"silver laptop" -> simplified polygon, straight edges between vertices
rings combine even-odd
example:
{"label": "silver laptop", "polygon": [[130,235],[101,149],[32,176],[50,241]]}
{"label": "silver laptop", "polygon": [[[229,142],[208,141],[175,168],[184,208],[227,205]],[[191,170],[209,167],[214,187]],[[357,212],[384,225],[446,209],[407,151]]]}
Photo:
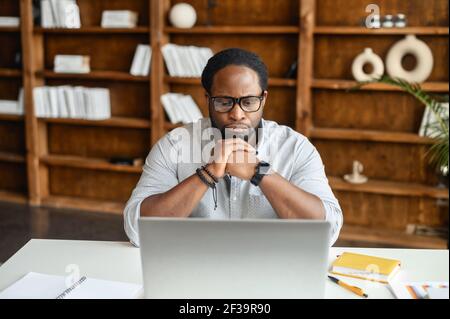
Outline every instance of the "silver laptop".
{"label": "silver laptop", "polygon": [[145,298],[199,298],[203,299],[230,298],[323,298],[327,272],[331,225],[324,221],[288,220],[216,220],[201,218],[164,218],[147,217],[139,219],[139,233]]}

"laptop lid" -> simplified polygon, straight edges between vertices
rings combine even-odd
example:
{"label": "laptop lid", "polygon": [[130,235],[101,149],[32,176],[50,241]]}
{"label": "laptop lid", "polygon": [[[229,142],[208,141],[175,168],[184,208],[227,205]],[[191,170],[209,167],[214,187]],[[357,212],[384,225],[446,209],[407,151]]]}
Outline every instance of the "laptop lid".
{"label": "laptop lid", "polygon": [[323,221],[270,219],[271,220],[216,220],[200,218],[168,218],[147,217],[139,219],[139,231],[145,298],[199,298],[203,299],[216,298],[323,298],[327,271],[330,236],[330,223]]}

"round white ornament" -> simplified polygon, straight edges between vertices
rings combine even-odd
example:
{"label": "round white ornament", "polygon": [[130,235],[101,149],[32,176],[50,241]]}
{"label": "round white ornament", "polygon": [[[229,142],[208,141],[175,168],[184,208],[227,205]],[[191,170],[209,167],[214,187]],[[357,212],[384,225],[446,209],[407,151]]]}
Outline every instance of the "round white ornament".
{"label": "round white ornament", "polygon": [[[404,39],[393,45],[387,55],[386,64],[387,71],[390,76],[394,78],[400,78],[409,82],[417,83],[421,83],[426,81],[430,75],[433,69],[434,59],[430,49],[426,43],[418,39],[413,35],[407,35]],[[414,70],[408,71],[403,68],[402,63],[403,57],[409,54],[414,56],[416,60],[416,66]]]}
{"label": "round white ornament", "polygon": [[[357,56],[353,62],[352,67],[352,73],[354,78],[358,81],[370,81],[379,78],[383,75],[384,71],[384,65],[382,60],[379,56],[375,54],[371,48],[365,48],[364,52]],[[363,68],[365,64],[370,64],[373,66],[373,70],[371,74],[365,73]]]}
{"label": "round white ornament", "polygon": [[197,19],[197,15],[195,9],[190,4],[184,3],[178,3],[171,8],[169,15],[169,20],[172,25],[178,28],[192,28],[195,24]]}

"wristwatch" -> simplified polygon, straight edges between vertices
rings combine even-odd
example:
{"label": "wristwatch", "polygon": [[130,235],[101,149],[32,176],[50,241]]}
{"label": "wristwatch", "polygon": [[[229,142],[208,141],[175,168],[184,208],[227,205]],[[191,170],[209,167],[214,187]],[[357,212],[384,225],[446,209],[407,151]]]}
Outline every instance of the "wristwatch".
{"label": "wristwatch", "polygon": [[256,171],[254,175],[251,179],[250,181],[253,185],[258,186],[260,183],[263,177],[267,175],[270,175],[272,172],[270,163],[264,162],[265,161],[260,161],[256,167]]}

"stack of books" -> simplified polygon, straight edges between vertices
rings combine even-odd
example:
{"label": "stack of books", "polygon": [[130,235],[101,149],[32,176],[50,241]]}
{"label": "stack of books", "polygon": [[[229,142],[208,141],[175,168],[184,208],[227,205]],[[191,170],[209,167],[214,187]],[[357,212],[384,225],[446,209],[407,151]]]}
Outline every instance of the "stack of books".
{"label": "stack of books", "polygon": [[143,44],[139,44],[136,49],[131,68],[130,73],[131,74],[135,76],[148,76],[149,74],[151,61],[152,51],[150,46],[148,45]]}
{"label": "stack of books", "polygon": [[57,27],[62,28],[81,28],[80,11],[78,6],[75,0],[41,0],[41,23],[42,27],[47,28],[53,28]]}
{"label": "stack of books", "polygon": [[21,88],[19,94],[18,100],[0,100],[0,114],[21,115],[25,114],[24,113],[24,107],[23,92],[23,88]]}
{"label": "stack of books", "polygon": [[138,13],[133,11],[123,10],[106,10],[102,12],[101,26],[104,28],[134,28],[137,26],[138,18]]}
{"label": "stack of books", "polygon": [[111,109],[109,89],[103,88],[89,88],[78,86],[74,87],[70,86],[63,86],[47,87],[37,87],[33,89],[34,106],[35,113],[37,117],[52,118],[72,118],[94,120],[103,120],[111,117]]}
{"label": "stack of books", "polygon": [[170,76],[179,77],[200,77],[204,68],[209,60],[213,55],[213,51],[209,48],[190,46],[182,46],[168,43],[162,47],[162,52],[165,63]]}
{"label": "stack of books", "polygon": [[203,117],[203,116],[199,108],[193,99],[190,95],[186,95],[175,93],[167,93],[161,96],[161,102],[172,124],[181,123],[185,124],[195,122]]}
{"label": "stack of books", "polygon": [[20,23],[20,18],[18,17],[0,16],[0,27],[19,27]]}
{"label": "stack of books", "polygon": [[90,56],[72,55],[56,55],[54,59],[54,72],[59,73],[90,73]]}

